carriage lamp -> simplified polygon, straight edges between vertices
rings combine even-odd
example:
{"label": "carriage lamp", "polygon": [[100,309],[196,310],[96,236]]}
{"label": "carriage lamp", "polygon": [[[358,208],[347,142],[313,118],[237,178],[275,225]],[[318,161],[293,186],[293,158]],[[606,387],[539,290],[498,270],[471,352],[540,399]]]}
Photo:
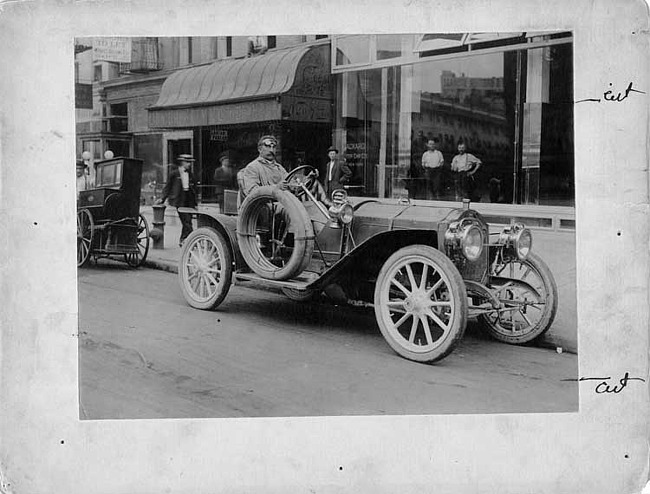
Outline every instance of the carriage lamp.
{"label": "carriage lamp", "polygon": [[483,232],[475,223],[465,221],[451,223],[445,235],[445,243],[451,250],[460,251],[464,257],[470,261],[474,261],[478,259],[483,251],[484,243]]}
{"label": "carriage lamp", "polygon": [[521,260],[525,260],[532,249],[532,233],[523,223],[515,222],[501,232],[498,243],[503,246],[504,254],[514,257],[516,257]]}

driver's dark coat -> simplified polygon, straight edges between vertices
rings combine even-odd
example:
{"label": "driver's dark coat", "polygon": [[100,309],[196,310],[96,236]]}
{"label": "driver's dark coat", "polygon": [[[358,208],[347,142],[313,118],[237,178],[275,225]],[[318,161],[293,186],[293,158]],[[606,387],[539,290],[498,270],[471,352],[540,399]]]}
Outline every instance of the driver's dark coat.
{"label": "driver's dark coat", "polygon": [[196,208],[196,195],[194,187],[194,180],[191,171],[188,171],[189,177],[189,190],[187,191],[183,190],[182,183],[180,176],[179,170],[175,167],[170,173],[168,180],[163,190],[161,200],[163,201],[167,198],[169,206],[176,207],[187,207]]}

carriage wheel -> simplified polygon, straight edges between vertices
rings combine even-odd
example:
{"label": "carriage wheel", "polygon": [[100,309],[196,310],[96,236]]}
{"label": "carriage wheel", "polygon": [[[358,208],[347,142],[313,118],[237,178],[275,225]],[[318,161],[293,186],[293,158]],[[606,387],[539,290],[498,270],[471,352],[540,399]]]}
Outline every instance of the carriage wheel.
{"label": "carriage wheel", "polygon": [[146,259],[149,247],[150,237],[150,230],[147,221],[141,213],[139,216],[137,233],[136,244],[139,251],[125,254],[125,259],[128,265],[132,267],[139,267]]}
{"label": "carriage wheel", "polygon": [[80,267],[84,266],[90,258],[93,236],[94,223],[90,212],[86,209],[82,209],[77,212],[77,266]]}

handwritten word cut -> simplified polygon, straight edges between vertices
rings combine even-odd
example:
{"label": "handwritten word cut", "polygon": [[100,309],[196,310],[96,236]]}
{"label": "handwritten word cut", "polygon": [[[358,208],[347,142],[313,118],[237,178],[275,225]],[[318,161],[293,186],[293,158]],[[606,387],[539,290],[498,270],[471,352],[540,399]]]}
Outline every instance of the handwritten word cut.
{"label": "handwritten word cut", "polygon": [[[613,90],[608,90],[603,94],[603,98],[608,101],[620,102],[624,100],[629,96],[631,92],[642,93],[640,94],[645,94],[644,92],[633,88],[633,82],[630,82],[628,86],[623,93],[619,92],[615,95]],[[611,88],[612,83],[608,84]]]}
{"label": "handwritten word cut", "polygon": [[595,391],[597,394],[610,393],[619,393],[627,386],[629,381],[637,380],[640,381],[645,382],[645,380],[641,378],[629,377],[629,373],[627,371],[624,376],[619,380],[619,384],[610,387],[609,383],[605,380],[596,386]]}
{"label": "handwritten word cut", "polygon": [[[625,90],[621,92],[616,93],[615,90],[611,89],[606,90],[603,94],[603,98],[589,98],[576,101],[576,103],[586,102],[591,101],[596,102],[600,102],[604,100],[608,102],[614,102],[618,103],[623,101],[629,97],[631,93],[635,93],[646,94],[645,92],[637,89],[633,87],[633,82],[630,82]],[[613,87],[613,83],[609,83],[609,88]]]}
{"label": "handwritten word cut", "polygon": [[645,379],[637,377],[630,377],[628,372],[626,372],[623,377],[619,380],[617,384],[611,384],[609,381],[613,378],[609,377],[581,377],[578,381],[601,381],[596,386],[594,390],[596,394],[617,394],[627,387],[630,381],[638,381],[645,382]]}

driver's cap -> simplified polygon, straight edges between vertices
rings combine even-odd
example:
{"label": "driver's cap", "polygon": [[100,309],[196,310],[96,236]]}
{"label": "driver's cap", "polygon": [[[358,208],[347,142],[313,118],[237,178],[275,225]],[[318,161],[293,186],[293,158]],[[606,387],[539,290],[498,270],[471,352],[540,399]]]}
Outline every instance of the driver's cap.
{"label": "driver's cap", "polygon": [[258,147],[262,145],[264,142],[268,142],[270,141],[274,143],[277,147],[278,142],[276,137],[272,135],[264,135],[259,139],[258,143]]}

